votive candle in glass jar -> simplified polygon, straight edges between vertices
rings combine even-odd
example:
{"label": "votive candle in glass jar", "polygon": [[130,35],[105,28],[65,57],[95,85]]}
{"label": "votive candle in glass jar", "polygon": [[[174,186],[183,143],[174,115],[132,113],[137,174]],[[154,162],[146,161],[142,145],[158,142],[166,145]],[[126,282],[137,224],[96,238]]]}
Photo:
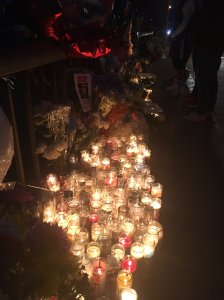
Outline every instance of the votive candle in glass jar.
{"label": "votive candle in glass jar", "polygon": [[151,197],[150,193],[146,192],[143,192],[142,195],[141,199],[141,203],[146,206],[149,206],[152,202],[152,195]]}
{"label": "votive candle in glass jar", "polygon": [[151,187],[155,180],[155,177],[152,175],[148,175],[148,177],[147,175],[143,181],[143,183],[142,188],[147,191],[149,192],[151,191]]}
{"label": "votive candle in glass jar", "polygon": [[132,244],[130,250],[131,257],[132,255],[135,259],[139,259],[143,258],[144,254],[144,246],[143,244],[139,242],[136,242]]}
{"label": "votive candle in glass jar", "polygon": [[135,226],[134,221],[130,218],[125,218],[122,222],[121,224],[122,230],[124,233],[130,236],[132,236],[134,234]]}
{"label": "votive candle in glass jar", "polygon": [[46,178],[46,183],[49,190],[55,192],[60,190],[60,183],[58,179],[57,175],[53,174],[48,174]]}
{"label": "votive candle in glass jar", "polygon": [[89,216],[89,208],[85,206],[81,206],[79,209],[80,222],[80,226],[83,227],[87,226],[86,225],[87,220]]}
{"label": "votive candle in glass jar", "polygon": [[84,245],[88,245],[87,244],[89,240],[89,234],[86,228],[79,228],[81,229],[77,232],[75,237],[76,241],[83,243]]}
{"label": "votive candle in glass jar", "polygon": [[58,226],[63,228],[64,229],[67,227],[68,223],[68,217],[67,213],[63,212],[59,212],[58,214],[57,212],[57,218],[56,216]]}
{"label": "votive candle in glass jar", "polygon": [[117,296],[119,300],[120,296],[120,295],[123,288],[131,288],[133,283],[133,278],[132,273],[126,270],[121,270],[118,272],[117,279]]}
{"label": "votive candle in glass jar", "polygon": [[137,201],[130,204],[130,214],[133,220],[138,222],[139,220],[144,218],[144,213],[145,213],[143,204],[141,202]]}
{"label": "votive candle in glass jar", "polygon": [[92,209],[100,209],[102,205],[102,201],[101,200],[97,200],[91,199],[90,201],[90,205]]}
{"label": "votive candle in glass jar", "polygon": [[79,198],[73,197],[67,199],[68,210],[70,214],[73,214],[74,210],[76,212],[79,207],[80,203],[78,199]]}
{"label": "votive candle in glass jar", "polygon": [[157,220],[159,219],[160,211],[162,203],[161,199],[159,198],[153,198],[152,201],[151,205],[152,211],[152,218],[153,220]]}
{"label": "votive candle in glass jar", "polygon": [[114,244],[111,249],[111,254],[118,259],[122,260],[124,258],[125,254],[125,249],[123,245],[119,244]]}
{"label": "votive candle in glass jar", "polygon": [[99,235],[98,240],[100,247],[101,255],[102,257],[106,257],[110,254],[111,250],[111,235],[109,234],[104,233]]}
{"label": "votive candle in glass jar", "polygon": [[80,229],[80,225],[75,222],[76,221],[71,220],[68,222],[67,229],[67,234],[70,240],[75,240],[76,235],[77,233]]}
{"label": "votive candle in glass jar", "polygon": [[97,143],[93,144],[92,143],[91,150],[92,148],[92,153],[95,154],[99,154],[100,150],[100,145]]}
{"label": "votive candle in glass jar", "polygon": [[91,242],[87,244],[86,254],[92,259],[96,258],[100,256],[100,246],[98,242]]}
{"label": "votive candle in glass jar", "polygon": [[148,161],[150,159],[151,155],[151,150],[147,148],[143,151],[144,158],[145,157]]}
{"label": "votive candle in glass jar", "polygon": [[107,268],[105,260],[104,261],[101,257],[97,257],[92,263],[92,275],[91,280],[97,289],[96,294],[99,292],[100,293],[102,293],[105,288],[106,278],[106,270]]}
{"label": "votive candle in glass jar", "polygon": [[82,161],[83,161],[87,163],[91,162],[91,158],[90,153],[86,150],[82,150],[81,153],[81,157]]}
{"label": "votive candle in glass jar", "polygon": [[85,268],[84,272],[87,273],[89,278],[90,278],[92,271],[92,264],[91,259],[87,256],[89,255],[84,254],[80,259],[79,261],[81,266],[85,267]]}
{"label": "votive candle in glass jar", "polygon": [[138,298],[138,296],[135,290],[130,288],[123,288],[121,291],[121,300],[137,300]]}
{"label": "votive candle in glass jar", "polygon": [[152,197],[159,198],[163,197],[162,196],[163,187],[162,184],[158,183],[152,183],[151,188],[151,193]]}
{"label": "votive candle in glass jar", "polygon": [[53,206],[52,204],[52,206],[48,206],[44,208],[43,217],[43,222],[50,223],[54,223],[55,221],[56,215],[56,211]]}
{"label": "votive candle in glass jar", "polygon": [[149,229],[151,225],[153,225],[157,227],[158,228],[159,240],[163,238],[163,228],[161,224],[162,223],[157,222],[159,221],[154,220],[150,220],[148,223],[148,227]]}
{"label": "votive candle in glass jar", "polygon": [[97,241],[99,236],[103,233],[103,226],[102,228],[101,224],[97,223],[93,223],[91,227],[91,237],[92,241]]}
{"label": "votive candle in glass jar", "polygon": [[132,240],[131,242],[131,237],[129,235],[124,234],[120,235],[120,236],[118,240],[118,243],[124,246],[124,248],[126,248],[130,247]]}
{"label": "votive candle in glass jar", "polygon": [[98,200],[98,201],[102,199],[102,192],[100,188],[95,188],[94,190],[93,188],[92,195],[92,199],[94,200]]}
{"label": "votive candle in glass jar", "polygon": [[118,218],[121,222],[122,221],[127,218],[128,218],[129,214],[129,207],[124,205],[122,205],[118,207]]}
{"label": "votive candle in glass jar", "polygon": [[72,244],[71,249],[71,251],[74,256],[78,257],[82,257],[84,255],[85,251],[85,245],[82,243],[76,241]]}
{"label": "votive candle in glass jar", "polygon": [[145,234],[142,239],[142,240],[144,247],[144,258],[151,258],[154,254],[155,249],[156,245],[155,246],[155,241],[154,239],[149,236],[151,235]]}
{"label": "votive candle in glass jar", "polygon": [[122,269],[129,271],[133,273],[136,269],[137,265],[136,261],[134,257],[130,255],[127,255],[123,258],[122,263]]}
{"label": "votive candle in glass jar", "polygon": [[99,213],[98,213],[95,211],[90,211],[89,214],[89,222],[91,223],[95,223],[99,222],[100,218]]}
{"label": "votive candle in glass jar", "polygon": [[154,239],[155,243],[156,246],[159,240],[159,230],[157,226],[153,225],[149,225],[147,228],[147,232],[150,237],[150,238]]}
{"label": "votive candle in glass jar", "polygon": [[108,174],[105,180],[105,184],[108,186],[112,187],[116,187],[117,185],[117,175],[116,171],[112,171],[112,169]]}
{"label": "votive candle in glass jar", "polygon": [[102,157],[101,165],[103,170],[108,170],[110,167],[110,159],[108,157],[104,157],[103,159]]}

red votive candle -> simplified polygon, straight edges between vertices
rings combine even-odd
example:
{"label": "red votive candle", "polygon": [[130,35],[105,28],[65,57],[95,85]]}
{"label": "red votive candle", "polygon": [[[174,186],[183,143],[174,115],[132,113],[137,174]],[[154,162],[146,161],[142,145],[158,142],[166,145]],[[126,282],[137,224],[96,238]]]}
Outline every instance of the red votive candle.
{"label": "red votive candle", "polygon": [[136,269],[136,265],[137,267],[136,261],[131,255],[127,255],[127,257],[126,255],[122,261],[122,269],[132,272],[134,272]]}
{"label": "red votive candle", "polygon": [[126,248],[130,247],[131,243],[132,243],[131,239],[129,235],[121,235],[119,238],[119,239],[118,243],[125,247]]}
{"label": "red votive candle", "polygon": [[90,213],[89,218],[90,223],[94,223],[99,222],[99,215],[96,213]]}

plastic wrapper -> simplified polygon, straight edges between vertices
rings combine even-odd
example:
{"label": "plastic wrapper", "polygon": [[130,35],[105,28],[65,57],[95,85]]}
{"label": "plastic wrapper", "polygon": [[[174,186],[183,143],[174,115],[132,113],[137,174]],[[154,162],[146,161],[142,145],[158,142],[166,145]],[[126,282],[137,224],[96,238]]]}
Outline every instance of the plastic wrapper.
{"label": "plastic wrapper", "polygon": [[0,108],[0,126],[1,130],[0,147],[0,182],[2,182],[11,164],[14,153],[14,149],[13,134],[12,127],[1,107]]}

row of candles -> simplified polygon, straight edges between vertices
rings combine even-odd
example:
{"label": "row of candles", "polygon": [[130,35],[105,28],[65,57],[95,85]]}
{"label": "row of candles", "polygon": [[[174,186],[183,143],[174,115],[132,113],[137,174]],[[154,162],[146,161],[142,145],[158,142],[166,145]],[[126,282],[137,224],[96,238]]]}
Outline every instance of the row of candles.
{"label": "row of candles", "polygon": [[[94,169],[94,177],[74,171],[65,179],[63,187],[66,197],[59,196],[60,200],[55,199],[49,203],[46,203],[43,213],[43,222],[56,223],[65,230],[72,243],[71,252],[79,258],[89,276],[90,281],[100,294],[104,292],[108,270],[117,269],[117,299],[128,300],[137,299],[137,293],[132,288],[132,274],[136,269],[138,260],[143,258],[148,259],[152,257],[157,246],[163,235],[163,229],[159,221],[159,214],[162,203],[161,199],[163,187],[160,183],[156,183],[154,177],[150,172],[148,162],[151,152],[143,142],[141,136],[132,135],[128,140],[123,138],[112,138],[93,144],[90,151],[85,150],[81,151],[81,162],[85,168]],[[49,174],[46,182],[49,189],[54,192],[62,190],[61,183],[54,174]]]}

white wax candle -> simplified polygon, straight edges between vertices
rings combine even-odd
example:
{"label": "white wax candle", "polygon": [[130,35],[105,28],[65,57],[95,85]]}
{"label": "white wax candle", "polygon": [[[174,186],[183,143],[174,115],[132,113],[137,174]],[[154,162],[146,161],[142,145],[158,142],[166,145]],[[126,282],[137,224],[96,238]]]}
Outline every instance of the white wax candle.
{"label": "white wax candle", "polygon": [[137,300],[138,298],[138,296],[135,290],[130,288],[123,288],[121,292],[121,300]]}

